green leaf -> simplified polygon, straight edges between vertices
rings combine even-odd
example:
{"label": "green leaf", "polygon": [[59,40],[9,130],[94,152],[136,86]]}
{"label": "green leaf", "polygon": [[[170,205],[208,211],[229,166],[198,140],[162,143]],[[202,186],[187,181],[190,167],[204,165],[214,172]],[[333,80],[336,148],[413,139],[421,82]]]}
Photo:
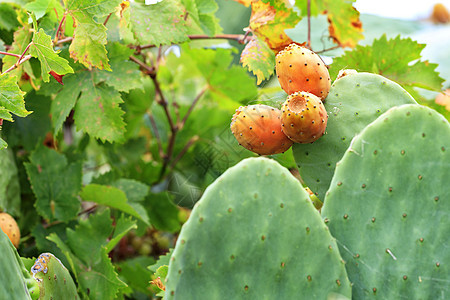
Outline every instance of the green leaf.
{"label": "green leaf", "polygon": [[25,117],[32,112],[26,110],[23,96],[25,93],[21,91],[17,83],[17,80],[15,76],[11,76],[8,74],[0,75],[0,107],[3,111],[2,115],[4,117],[8,116],[8,118],[3,118],[9,121],[13,121],[10,112],[20,117]]}
{"label": "green leaf", "polygon": [[145,5],[134,2],[130,3],[130,9],[132,30],[137,41],[142,44],[153,44],[157,46],[183,42],[189,39],[186,32],[185,22],[183,18],[184,13],[182,4],[175,0],[166,0],[150,5]]}
{"label": "green leaf", "polygon": [[113,236],[107,244],[106,247],[106,252],[109,253],[120,241],[129,231],[133,229],[137,229],[136,221],[135,221],[130,218],[126,218],[122,215],[117,222],[115,226],[115,230]]}
{"label": "green leaf", "polygon": [[175,232],[179,230],[181,226],[178,216],[179,215],[179,211],[176,205],[172,201],[172,196],[167,193],[160,193],[158,194],[150,194],[145,201],[145,205],[152,224],[157,229],[170,232]]}
{"label": "green leaf", "polygon": [[133,89],[142,88],[141,75],[138,65],[130,61],[129,57],[133,54],[134,50],[129,48],[126,46],[119,43],[112,43],[107,46],[109,60],[112,72],[102,70],[95,73],[95,83],[103,82],[121,92],[128,92]]}
{"label": "green leaf", "polygon": [[241,62],[243,66],[248,68],[249,71],[253,72],[253,74],[257,76],[257,84],[259,85],[264,80],[269,79],[274,72],[275,66],[275,55],[273,51],[262,41],[255,36],[245,47],[241,54]]}
{"label": "green leaf", "polygon": [[0,181],[0,209],[13,215],[18,215],[20,211],[21,200],[20,195],[20,189],[18,175],[18,170],[14,159],[13,152],[9,149],[0,150],[0,168],[1,172]]}
{"label": "green leaf", "polygon": [[17,19],[17,15],[15,10],[11,4],[5,3],[0,3],[0,29],[4,29],[8,31],[10,31],[15,30],[18,25],[19,27],[19,23]]}
{"label": "green leaf", "polygon": [[124,279],[129,286],[134,291],[138,291],[146,294],[150,294],[150,291],[148,289],[150,280],[153,273],[148,270],[146,266],[154,262],[154,258],[143,256],[137,257],[121,261],[117,264],[119,276]]}
{"label": "green leaf", "polygon": [[4,150],[3,149],[7,148],[7,144],[1,137],[0,140],[0,150]]}
{"label": "green leaf", "polygon": [[68,164],[66,157],[62,154],[43,146],[39,146],[30,156],[30,163],[24,163],[34,193],[37,199],[35,205],[37,212],[42,216],[50,221],[58,220],[63,221],[68,221],[76,216],[80,208],[80,202],[77,197],[79,191],[81,186],[81,170],[82,164],[79,162]]}
{"label": "green leaf", "polygon": [[160,256],[155,264],[148,266],[148,269],[154,273],[158,270],[157,269],[164,265],[168,265],[174,249],[172,248],[165,254]]}
{"label": "green leaf", "polygon": [[430,90],[440,91],[444,80],[439,75],[435,70],[438,65],[424,61],[420,61],[421,53],[425,46],[408,38],[403,39],[399,36],[393,39],[388,40],[385,34],[378,39],[374,40],[372,45],[366,46],[357,46],[354,50],[345,52],[342,56],[335,58],[330,68],[330,76],[336,77],[340,69],[355,69],[358,71],[366,71],[380,74],[400,84],[406,89],[410,91],[412,87],[418,87]]}
{"label": "green leaf", "polygon": [[75,106],[77,100],[84,86],[84,84],[89,83],[90,75],[88,72],[75,73],[77,74],[70,75],[65,78],[65,85],[61,89],[52,102],[51,107],[52,122],[54,130],[54,135],[56,135],[62,128],[64,122],[71,111]]}
{"label": "green leaf", "polygon": [[187,13],[187,17],[186,21],[187,29],[190,34],[196,34],[203,33],[207,35],[212,36],[221,30],[219,23],[219,19],[215,15],[218,9],[218,4],[213,0],[183,0],[182,2],[185,7]]}
{"label": "green leaf", "polygon": [[80,220],[79,225],[73,230],[67,228],[67,245],[55,234],[49,235],[49,240],[54,241],[66,256],[70,263],[78,281],[81,291],[91,299],[113,299],[120,288],[126,286],[119,278],[112,265],[105,247],[113,230],[112,221],[109,209],[92,215],[86,220]]}
{"label": "green leaf", "polygon": [[36,17],[36,19],[39,19],[44,16],[50,4],[53,0],[35,0],[35,1],[27,3],[25,6],[25,10],[26,9],[29,11],[34,13]]}
{"label": "green leaf", "polygon": [[107,206],[118,209],[147,223],[149,222],[145,215],[141,215],[128,203],[126,195],[123,191],[115,187],[96,184],[89,184],[84,187],[79,195],[86,201],[90,201]]}
{"label": "green leaf", "polygon": [[112,187],[113,186],[125,192],[127,199],[132,202],[139,202],[143,201],[148,194],[150,190],[149,186],[138,181],[137,180],[129,179],[122,178],[112,183]]}
{"label": "green leaf", "polygon": [[[30,25],[26,24],[14,32],[14,40],[8,52],[20,55],[22,54],[30,42],[32,35],[32,30]],[[9,74],[12,76],[16,75],[19,79],[24,71],[31,77],[34,78],[33,71],[29,61],[26,61],[18,66],[15,70],[12,70]],[[13,56],[8,55],[3,58],[2,61],[3,65],[2,66],[3,73],[17,62],[18,58]]]}
{"label": "green leaf", "polygon": [[81,95],[76,104],[74,118],[77,129],[82,130],[90,135],[103,141],[115,142],[122,141],[125,133],[125,124],[122,117],[124,113],[119,104],[123,102],[119,93],[113,88],[102,85],[98,86],[94,86],[91,82],[85,86]]}
{"label": "green leaf", "polygon": [[99,249],[107,245],[108,239],[113,232],[114,228],[112,224],[113,220],[110,216],[110,209],[106,209],[103,211],[92,215],[86,220],[80,220],[78,225],[73,230],[68,227],[67,232],[68,245],[75,255],[88,265],[92,265],[100,256]]}
{"label": "green leaf", "polygon": [[51,70],[59,75],[64,75],[68,73],[73,73],[73,69],[69,65],[68,61],[58,56],[57,52],[54,51],[53,47],[53,43],[50,36],[46,34],[42,28],[41,28],[38,33],[34,36],[32,44],[30,48],[30,54],[34,57],[38,58],[41,63],[41,74],[44,82],[49,82],[49,74]]}
{"label": "green leaf", "polygon": [[84,0],[65,0],[64,3],[70,15],[74,18],[76,25],[74,34],[74,38],[69,48],[71,56],[75,61],[78,61],[90,69],[93,67],[100,69],[111,70],[108,63],[107,52],[104,45],[107,43],[106,27],[102,24],[96,23],[95,18],[102,17],[110,13],[114,12],[115,8],[120,4],[121,0],[96,0],[92,1]]}

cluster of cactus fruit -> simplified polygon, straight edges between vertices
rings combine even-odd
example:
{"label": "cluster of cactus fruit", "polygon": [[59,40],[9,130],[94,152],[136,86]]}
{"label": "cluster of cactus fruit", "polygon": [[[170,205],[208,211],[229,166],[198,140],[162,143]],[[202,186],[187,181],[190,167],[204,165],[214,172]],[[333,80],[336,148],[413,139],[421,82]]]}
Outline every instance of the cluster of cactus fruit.
{"label": "cluster of cactus fruit", "polygon": [[230,127],[232,132],[240,144],[247,149],[261,155],[266,155],[282,153],[289,149],[293,143],[312,143],[325,134],[328,117],[323,101],[329,93],[331,81],[327,67],[320,57],[312,51],[296,44],[291,44],[276,55],[276,73],[281,87],[289,96],[282,106],[281,110],[267,105],[251,105],[239,108],[233,116]]}

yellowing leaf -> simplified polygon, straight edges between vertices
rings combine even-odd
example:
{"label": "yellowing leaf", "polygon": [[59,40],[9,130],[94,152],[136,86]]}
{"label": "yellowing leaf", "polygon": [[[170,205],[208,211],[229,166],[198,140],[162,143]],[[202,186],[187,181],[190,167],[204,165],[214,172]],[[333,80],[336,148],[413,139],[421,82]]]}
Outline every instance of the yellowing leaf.
{"label": "yellowing leaf", "polygon": [[241,62],[244,67],[246,67],[256,75],[258,85],[264,80],[269,78],[273,74],[275,66],[275,57],[274,53],[264,42],[257,38],[254,38],[248,43],[244,49],[241,54]]}
{"label": "yellowing leaf", "polygon": [[260,0],[252,2],[252,14],[250,20],[250,28],[256,36],[262,40],[273,50],[277,52],[283,49],[288,45],[293,42],[286,34],[284,30],[289,28],[293,28],[301,19],[292,9],[287,7],[283,1],[274,1],[273,6],[269,3],[265,3]]}
{"label": "yellowing leaf", "polygon": [[[343,47],[355,47],[358,41],[363,38],[362,31],[362,25],[359,19],[359,12],[353,7],[353,3],[357,0],[311,0],[311,16],[315,16],[319,13],[326,14],[328,18],[329,26],[329,33],[334,42]],[[297,0],[295,6],[300,9],[302,16],[307,16],[307,0]]]}

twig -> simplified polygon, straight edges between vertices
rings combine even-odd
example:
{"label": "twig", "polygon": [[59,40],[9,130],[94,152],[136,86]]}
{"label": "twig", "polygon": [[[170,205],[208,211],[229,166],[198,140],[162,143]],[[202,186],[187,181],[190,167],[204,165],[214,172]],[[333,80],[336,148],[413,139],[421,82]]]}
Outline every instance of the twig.
{"label": "twig", "polygon": [[20,57],[16,63],[17,67],[20,63],[22,63],[21,61],[25,55],[26,53],[29,49],[33,42],[30,42],[25,49]]}
{"label": "twig", "polygon": [[19,58],[21,57],[21,55],[7,52],[0,51],[0,54],[5,55],[13,56]]}
{"label": "twig", "polygon": [[63,16],[60,22],[56,32],[54,42],[53,42],[54,44],[58,43],[59,35],[62,30],[63,22],[64,24],[66,17],[67,13],[66,11],[63,15]]}
{"label": "twig", "polygon": [[177,132],[177,128],[173,121],[169,111],[168,108],[168,103],[165,98],[163,94],[158,81],[156,77],[156,74],[152,73],[154,74],[150,74],[151,79],[152,79],[155,86],[156,91],[159,96],[159,100],[157,100],[157,103],[161,105],[163,108],[168,119],[172,134],[173,133]]}
{"label": "twig", "polygon": [[329,47],[331,48],[324,49],[320,51],[316,51],[315,53],[321,53],[329,51],[340,48],[342,46],[336,45],[338,46]]}
{"label": "twig", "polygon": [[193,144],[199,140],[199,136],[195,135],[189,140],[183,148],[174,159],[170,165],[169,168],[170,170],[174,169],[174,168],[176,164],[184,155]]}
{"label": "twig", "polygon": [[156,74],[155,73],[155,68],[149,66],[140,60],[134,57],[135,56],[130,56],[129,59],[137,64],[142,68],[146,70],[148,75]]}
{"label": "twig", "polygon": [[27,61],[33,56],[29,55],[28,55],[24,57],[23,56],[22,60],[18,61],[19,62],[15,64],[8,69],[2,73],[2,75],[10,72],[15,69],[21,64]]}
{"label": "twig", "polygon": [[[202,35],[190,35],[188,36],[190,40],[211,39],[221,39],[234,40],[242,44],[249,42],[252,38],[249,34],[249,30],[246,34],[223,34],[214,36]],[[142,49],[144,49],[153,48],[157,46],[153,44],[149,44],[145,45],[141,45],[137,46],[131,45],[130,48],[137,49],[137,48]]]}
{"label": "twig", "polygon": [[311,15],[311,5],[310,0],[308,0],[307,3],[307,12],[308,30],[308,36],[307,46],[310,50],[311,48]]}
{"label": "twig", "polygon": [[112,14],[111,12],[106,18],[103,24],[105,27],[110,18]]}
{"label": "twig", "polygon": [[150,119],[151,124],[154,131],[154,134],[157,140],[158,148],[161,159],[165,159],[166,157],[166,155],[163,150],[161,138],[158,131],[156,123],[152,114],[148,114]]}
{"label": "twig", "polygon": [[205,87],[196,97],[181,121],[178,126],[179,130],[181,130],[184,126],[188,118],[194,107],[199,100],[207,90],[207,87]]}
{"label": "twig", "polygon": [[73,39],[73,37],[66,37],[66,38],[59,40],[54,44],[62,44],[67,42],[71,42]]}

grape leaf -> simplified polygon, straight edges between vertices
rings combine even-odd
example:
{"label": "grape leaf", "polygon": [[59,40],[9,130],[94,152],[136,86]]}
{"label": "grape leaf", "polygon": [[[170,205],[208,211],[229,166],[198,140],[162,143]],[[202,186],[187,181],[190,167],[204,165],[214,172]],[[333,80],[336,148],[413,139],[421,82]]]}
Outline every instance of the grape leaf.
{"label": "grape leaf", "polygon": [[190,34],[204,33],[210,36],[214,35],[221,30],[218,19],[216,18],[215,14],[218,9],[217,3],[213,0],[183,0],[182,2],[185,7],[187,13],[187,17],[186,21],[187,29]]}
{"label": "grape leaf", "polygon": [[[311,16],[316,16],[318,13],[327,14],[329,26],[329,34],[335,43],[342,47],[355,47],[358,41],[363,38],[362,31],[362,24],[359,18],[359,12],[353,7],[353,3],[357,0],[311,0]],[[299,0],[294,3],[300,10],[302,16],[307,16],[307,0]]]}
{"label": "grape leaf", "polygon": [[21,201],[20,194],[20,189],[18,175],[18,170],[14,159],[13,152],[9,149],[0,150],[0,168],[1,172],[0,181],[0,209],[13,215],[18,215],[20,212]]}
{"label": "grape leaf", "polygon": [[[243,68],[235,65],[230,66],[233,58],[232,54],[232,50],[219,48],[214,50],[210,49],[190,49],[187,47],[183,47],[183,52],[181,57],[176,60],[186,62],[186,60],[191,60],[192,62],[191,66],[197,68],[207,82],[211,90],[211,92],[222,96],[226,96],[238,102],[245,100],[249,100],[257,95],[257,91],[253,79],[247,74]],[[188,71],[192,74],[192,69]]]}
{"label": "grape leaf", "polygon": [[119,93],[114,88],[103,85],[96,86],[95,87],[91,80],[89,83],[85,83],[82,93],[76,104],[74,118],[77,129],[82,130],[92,136],[105,141],[115,142],[122,141],[125,133],[125,124],[122,117],[124,113],[119,104],[123,102]]}
{"label": "grape leaf", "polygon": [[439,75],[435,70],[438,65],[424,61],[420,61],[421,53],[425,46],[409,38],[402,39],[399,35],[393,39],[388,40],[385,34],[378,39],[374,40],[372,45],[364,46],[359,45],[351,51],[346,51],[342,56],[335,58],[330,68],[330,76],[336,77],[340,69],[355,69],[358,71],[365,71],[380,74],[400,84],[406,89],[411,92],[413,87],[418,87],[430,90],[440,91],[444,80]]}
{"label": "grape leaf", "polygon": [[143,201],[148,194],[150,190],[149,186],[143,183],[136,180],[130,179],[122,178],[112,183],[112,187],[113,186],[125,192],[127,199],[132,202],[139,202]]}
{"label": "grape leaf", "polygon": [[37,199],[35,205],[37,212],[45,218],[51,221],[57,220],[64,221],[68,221],[76,216],[80,208],[80,202],[77,196],[81,186],[81,169],[82,165],[79,161],[69,164],[65,156],[41,145],[30,155],[30,163],[25,163],[26,172],[30,180],[33,191]]}
{"label": "grape leaf", "polygon": [[63,124],[70,112],[74,107],[79,96],[83,88],[84,83],[89,80],[90,76],[89,72],[80,72],[66,77],[65,81],[65,85],[61,89],[52,102],[51,107],[52,122],[54,130],[54,136],[61,130]]}
{"label": "grape leaf", "polygon": [[124,279],[128,285],[130,289],[130,293],[129,298],[132,298],[131,295],[132,292],[138,291],[145,294],[151,294],[148,288],[152,273],[145,267],[154,262],[154,259],[151,257],[143,256],[139,256],[134,258],[123,260],[117,263],[117,267],[120,277]]}
{"label": "grape leaf", "polygon": [[256,37],[247,44],[241,54],[241,58],[240,59],[243,66],[248,68],[248,70],[253,72],[256,76],[258,85],[264,80],[268,79],[274,73],[275,63],[275,55],[271,49],[262,41]]}
{"label": "grape leaf", "polygon": [[145,5],[133,2],[130,5],[130,13],[132,17],[130,21],[132,26],[132,30],[137,41],[142,44],[153,44],[157,46],[175,43],[179,43],[188,40],[188,37],[186,31],[185,22],[183,17],[184,13],[182,5],[177,0],[166,0],[150,5]]}
{"label": "grape leaf", "polygon": [[49,82],[49,73],[52,71],[59,75],[63,75],[69,73],[73,73],[73,69],[69,65],[68,61],[63,58],[58,56],[57,53],[53,49],[53,44],[50,36],[46,34],[42,28],[41,28],[37,34],[33,38],[32,44],[30,48],[30,54],[34,57],[38,58],[41,63],[41,75],[44,82]]}
{"label": "grape leaf", "polygon": [[108,63],[107,52],[105,46],[107,42],[106,27],[102,24],[100,24],[95,21],[98,17],[102,17],[110,13],[114,12],[115,8],[120,4],[121,0],[96,0],[92,1],[84,0],[64,0],[65,5],[68,12],[75,21],[76,26],[72,43],[69,48],[70,54],[73,59],[80,62],[88,68],[96,67],[99,69],[111,70]]}
{"label": "grape leaf", "polygon": [[9,121],[13,121],[10,113],[14,114],[21,117],[25,117],[32,112],[26,110],[23,96],[25,93],[21,90],[17,84],[17,80],[15,76],[11,76],[8,74],[0,75],[0,107],[2,110],[2,118]]}
{"label": "grape leaf", "polygon": [[25,6],[25,10],[26,9],[29,11],[34,13],[36,17],[36,19],[39,19],[44,16],[51,2],[55,1],[53,0],[35,0],[35,1],[27,3]]}
{"label": "grape leaf", "polygon": [[150,217],[151,223],[154,227],[160,230],[171,232],[175,232],[179,230],[181,226],[178,217],[179,210],[172,200],[173,196],[168,193],[161,193],[157,194],[151,194],[146,198],[145,202],[145,206]]}
{"label": "grape leaf", "polygon": [[256,1],[252,1],[251,8],[252,6],[252,12],[249,26],[253,33],[264,42],[273,50],[277,52],[283,49],[288,45],[293,42],[286,34],[284,30],[289,28],[293,28],[301,19],[292,9],[287,7],[288,3],[287,1],[272,1],[275,3],[265,3],[261,0]]}
{"label": "grape leaf", "polygon": [[106,246],[106,252],[109,253],[120,241],[129,231],[133,229],[137,229],[136,221],[129,218],[124,217],[124,215],[121,215],[115,226],[114,234],[113,235],[109,241]]}
{"label": "grape leaf", "polygon": [[129,48],[126,46],[118,43],[107,44],[108,57],[112,72],[104,70],[97,71],[95,75],[95,83],[104,82],[108,85],[113,87],[117,90],[123,92],[128,92],[133,89],[141,88],[141,73],[138,65],[130,61],[129,57],[133,54],[134,50]]}
{"label": "grape leaf", "polygon": [[0,150],[4,150],[7,146],[7,144],[0,136]]}
{"label": "grape leaf", "polygon": [[[16,54],[21,55],[31,41],[32,33],[31,27],[28,23],[14,32],[14,40],[8,52]],[[18,66],[15,70],[13,70],[9,73],[11,76],[16,75],[19,79],[24,71],[31,77],[34,78],[33,71],[29,61],[26,61]],[[18,58],[13,56],[8,55],[3,58],[2,61],[3,65],[2,66],[3,73],[17,62]]]}
{"label": "grape leaf", "polygon": [[139,219],[148,224],[149,222],[147,214],[141,215],[129,204],[125,192],[116,187],[96,184],[90,184],[85,186],[82,190],[80,194],[81,198],[86,201],[91,201],[100,204],[115,208],[124,212]]}
{"label": "grape leaf", "polygon": [[0,3],[0,29],[4,29],[8,31],[11,31],[15,29],[19,24],[17,17],[16,11],[14,10],[13,6],[7,3]]}
{"label": "grape leaf", "polygon": [[113,233],[112,219],[110,217],[109,209],[91,216],[86,220],[80,220],[79,224],[74,230],[67,228],[67,245],[54,233],[50,234],[48,239],[56,243],[66,256],[70,264],[79,284],[81,292],[89,296],[90,299],[114,299],[116,294],[120,288],[126,285],[119,279],[109,258],[105,246],[107,245],[109,236]]}

